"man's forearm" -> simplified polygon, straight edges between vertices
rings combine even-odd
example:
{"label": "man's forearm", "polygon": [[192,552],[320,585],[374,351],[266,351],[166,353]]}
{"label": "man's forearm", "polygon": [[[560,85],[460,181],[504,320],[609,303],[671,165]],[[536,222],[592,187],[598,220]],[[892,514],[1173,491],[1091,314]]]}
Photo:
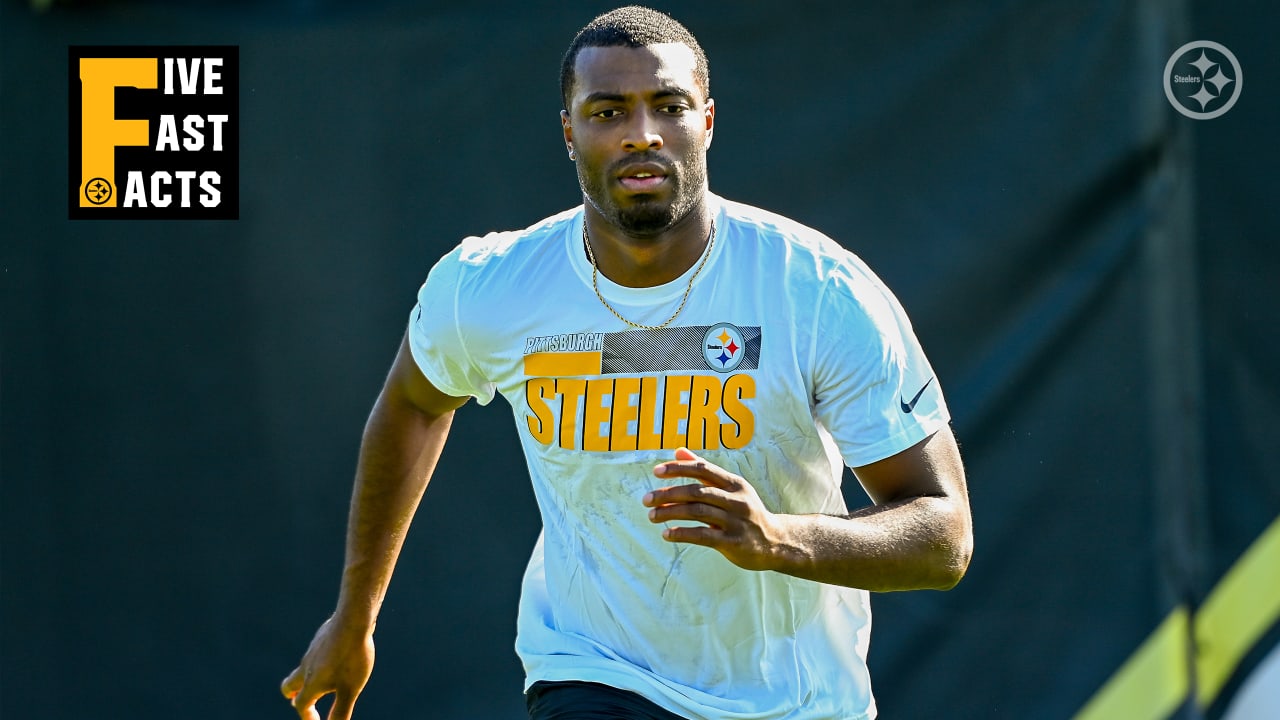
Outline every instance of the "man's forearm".
{"label": "man's forearm", "polygon": [[439,415],[425,414],[405,399],[384,391],[377,401],[364,430],[349,516],[345,563],[337,612],[345,621],[373,627],[410,523],[440,455],[453,417],[452,411]]}
{"label": "man's forearm", "polygon": [[916,589],[949,589],[959,582],[967,568],[972,549],[972,540],[967,510],[954,498],[927,496],[906,499],[861,509],[846,517],[819,515],[774,515],[780,539],[776,546],[774,570],[810,580],[883,592]]}
{"label": "man's forearm", "polygon": [[950,428],[944,428],[902,452],[855,469],[855,474],[876,504],[845,517],[779,514],[769,511],[749,481],[680,447],[672,460],[654,466],[655,476],[669,483],[673,478],[692,478],[696,483],[663,487],[647,493],[641,501],[649,510],[649,522],[696,521],[703,526],[669,526],[662,530],[665,540],[713,547],[738,566],[750,570],[772,570],[819,582],[879,591],[953,587],[966,572],[972,549],[971,521],[963,468]]}

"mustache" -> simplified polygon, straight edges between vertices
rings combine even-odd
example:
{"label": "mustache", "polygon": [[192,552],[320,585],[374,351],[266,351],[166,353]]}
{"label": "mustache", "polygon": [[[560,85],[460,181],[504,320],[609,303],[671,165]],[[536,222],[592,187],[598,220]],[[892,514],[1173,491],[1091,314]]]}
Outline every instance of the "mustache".
{"label": "mustache", "polygon": [[651,151],[647,151],[641,154],[631,155],[612,164],[608,170],[609,174],[616,175],[630,167],[643,164],[652,164],[660,166],[667,175],[673,174],[674,165],[670,159]]}

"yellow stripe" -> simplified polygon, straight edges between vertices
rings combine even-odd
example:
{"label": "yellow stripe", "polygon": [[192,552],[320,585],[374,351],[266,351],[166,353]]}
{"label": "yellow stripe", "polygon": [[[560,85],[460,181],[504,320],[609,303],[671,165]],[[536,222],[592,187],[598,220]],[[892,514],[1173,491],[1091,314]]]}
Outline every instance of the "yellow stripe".
{"label": "yellow stripe", "polygon": [[1229,679],[1239,662],[1255,643],[1280,617],[1280,517],[1262,534],[1220,581],[1197,613],[1195,626],[1197,645],[1198,700],[1202,708],[1210,705]]}
{"label": "yellow stripe", "polygon": [[524,359],[524,375],[531,377],[566,377],[601,374],[602,366],[602,352],[546,352],[527,355]]}
{"label": "yellow stripe", "polygon": [[1188,674],[1188,613],[1185,607],[1177,607],[1076,716],[1074,720],[1164,720],[1183,703],[1189,691]]}
{"label": "yellow stripe", "polygon": [[1191,621],[1186,607],[1176,607],[1154,632],[1093,697],[1073,720],[1124,720],[1139,719],[1164,720],[1184,702],[1190,689],[1186,674],[1188,622],[1194,622],[1196,647],[1197,703],[1203,708],[1212,704],[1246,653],[1280,618],[1280,521],[1278,517],[1219,581]]}

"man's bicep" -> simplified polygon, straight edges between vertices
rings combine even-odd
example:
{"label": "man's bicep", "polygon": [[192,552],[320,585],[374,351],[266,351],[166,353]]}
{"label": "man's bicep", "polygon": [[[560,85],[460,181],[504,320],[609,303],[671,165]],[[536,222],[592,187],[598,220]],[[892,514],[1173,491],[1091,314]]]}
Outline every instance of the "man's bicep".
{"label": "man's bicep", "polygon": [[440,416],[453,411],[465,403],[468,398],[449,395],[437,388],[423,373],[411,351],[407,333],[400,346],[387,379],[384,391],[389,397],[404,401],[424,414],[435,416]]}
{"label": "man's bicep", "polygon": [[815,321],[822,334],[822,342],[815,343],[812,374],[814,415],[830,432],[845,462],[853,468],[872,464],[930,436],[950,420],[938,381],[902,308],[884,286],[869,274],[836,279],[823,297]]}
{"label": "man's bicep", "polygon": [[956,441],[949,425],[944,425],[941,429],[907,449],[878,461],[854,468],[854,473],[869,496],[877,505],[913,497],[931,496],[964,499],[967,495],[964,471]]}

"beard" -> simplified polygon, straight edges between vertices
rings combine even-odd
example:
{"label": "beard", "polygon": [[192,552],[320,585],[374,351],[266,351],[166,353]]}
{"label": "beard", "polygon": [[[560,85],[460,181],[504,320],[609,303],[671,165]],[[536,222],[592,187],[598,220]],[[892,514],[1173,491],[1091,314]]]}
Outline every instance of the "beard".
{"label": "beard", "polygon": [[[682,157],[683,162],[673,168],[670,163],[662,163],[671,168],[667,176],[671,195],[670,200],[663,201],[656,195],[634,195],[625,207],[616,201],[609,186],[616,174],[613,169],[603,172],[593,172],[579,164],[578,171],[580,185],[588,202],[608,221],[631,237],[653,237],[672,227],[685,217],[699,204],[706,187],[706,167],[702,157]],[[628,164],[646,160],[642,156],[627,159]],[[688,174],[681,174],[677,168],[683,168]]]}
{"label": "beard", "polygon": [[675,201],[664,204],[653,199],[625,208],[613,208],[614,213],[610,220],[629,235],[642,237],[656,235],[672,226],[683,214],[678,214]]}

